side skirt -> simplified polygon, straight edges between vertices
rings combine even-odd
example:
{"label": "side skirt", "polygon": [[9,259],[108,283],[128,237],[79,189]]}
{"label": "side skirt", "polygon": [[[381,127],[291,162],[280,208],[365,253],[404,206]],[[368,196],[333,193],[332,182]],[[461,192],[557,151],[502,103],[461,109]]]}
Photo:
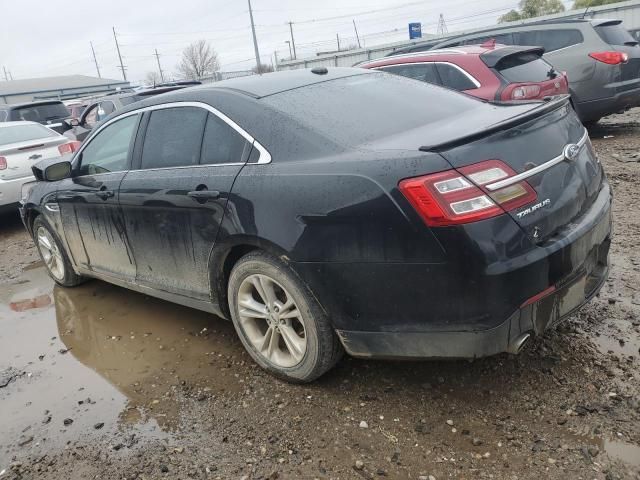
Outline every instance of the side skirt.
{"label": "side skirt", "polygon": [[141,285],[106,274],[100,273],[76,266],[78,274],[100,280],[147,295],[174,303],[210,313],[220,317],[226,319],[218,304],[191,298]]}

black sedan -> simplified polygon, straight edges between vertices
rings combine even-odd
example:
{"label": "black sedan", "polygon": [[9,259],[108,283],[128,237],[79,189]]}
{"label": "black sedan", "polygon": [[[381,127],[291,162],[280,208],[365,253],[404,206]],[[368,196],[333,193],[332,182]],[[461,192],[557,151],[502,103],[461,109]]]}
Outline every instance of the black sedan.
{"label": "black sedan", "polygon": [[611,191],[587,134],[565,97],[516,105],[494,105],[443,88],[380,72],[340,68],[283,72],[226,81],[153,97],[119,111],[97,127],[70,161],[42,162],[33,169],[38,180],[23,191],[22,217],[56,283],[70,288],[91,277],[231,319],[247,351],[260,366],[288,381],[312,381],[332,367],[344,351],[358,357],[466,358],[518,351],[527,340],[568,315],[597,293],[607,276],[611,223]]}

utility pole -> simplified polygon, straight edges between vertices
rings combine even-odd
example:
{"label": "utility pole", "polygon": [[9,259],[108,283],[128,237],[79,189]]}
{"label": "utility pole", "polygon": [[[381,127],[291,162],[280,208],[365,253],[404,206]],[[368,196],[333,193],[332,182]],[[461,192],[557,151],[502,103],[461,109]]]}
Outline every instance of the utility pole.
{"label": "utility pole", "polygon": [[358,46],[360,48],[362,48],[358,32],[355,21],[355,19],[352,19],[353,24],[357,40]]}
{"label": "utility pole", "polygon": [[115,30],[115,27],[112,27],[115,42],[119,59],[120,64],[120,68],[122,71],[123,78],[126,82],[127,81],[125,67],[124,67],[118,42]]}
{"label": "utility pole", "polygon": [[336,37],[337,41],[338,53],[340,50],[340,44],[339,35],[340,34],[336,33]]}
{"label": "utility pole", "polygon": [[154,55],[156,58],[160,76],[162,82],[164,82],[163,70],[162,70],[159,58],[160,56],[156,48],[155,51]]}
{"label": "utility pole", "polygon": [[248,0],[248,5],[250,17],[253,39],[257,69],[257,73],[262,73],[261,71],[262,67],[261,63],[256,35],[254,22],[251,4],[250,0]]}
{"label": "utility pole", "polygon": [[14,79],[12,74],[10,71],[8,72],[10,80],[13,81]]}
{"label": "utility pole", "polygon": [[284,42],[287,44],[288,44],[289,52],[289,59],[292,60],[293,58],[293,56],[291,48],[291,42],[288,40]]}
{"label": "utility pole", "polygon": [[97,72],[98,77],[101,78],[101,76],[97,60],[94,48],[92,42],[90,41],[91,50],[92,50],[93,57]]}
{"label": "utility pole", "polygon": [[275,59],[274,66],[274,71],[277,71],[278,69],[278,60],[277,51],[274,51],[274,61]]}
{"label": "utility pole", "polygon": [[442,36],[448,33],[448,31],[444,17],[445,16],[441,13],[439,17],[439,20],[437,28],[437,35]]}
{"label": "utility pole", "polygon": [[293,47],[293,59],[297,59],[295,44],[292,26],[293,22],[289,21],[288,23],[290,28],[291,39],[291,43]]}
{"label": "utility pole", "polygon": [[7,71],[5,66],[3,66],[3,69],[5,81],[6,81],[10,80],[8,78]]}

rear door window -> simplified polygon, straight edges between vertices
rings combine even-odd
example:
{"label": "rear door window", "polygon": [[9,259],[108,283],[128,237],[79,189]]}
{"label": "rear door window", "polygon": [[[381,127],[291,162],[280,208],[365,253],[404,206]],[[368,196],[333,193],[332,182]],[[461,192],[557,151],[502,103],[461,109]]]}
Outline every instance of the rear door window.
{"label": "rear door window", "polygon": [[437,63],[436,68],[441,81],[442,85],[449,88],[460,91],[468,90],[478,88],[478,85],[470,78],[469,74],[465,73],[461,68],[447,63]]}
{"label": "rear door window", "polygon": [[209,113],[207,118],[202,145],[202,154],[200,163],[204,165],[217,164],[238,163],[242,161],[244,149],[247,142],[245,138],[216,115]]}
{"label": "rear door window", "polygon": [[620,46],[633,46],[638,44],[638,42],[628,31],[623,28],[621,24],[605,25],[595,27],[596,31],[603,41],[611,45]]}
{"label": "rear door window", "polygon": [[555,71],[551,65],[542,59],[539,55],[532,53],[523,53],[516,55],[511,55],[501,60],[495,67],[498,72],[507,80],[514,83],[525,82],[540,82],[555,78]]}
{"label": "rear door window", "polygon": [[545,48],[545,53],[547,53],[581,43],[584,39],[582,34],[579,30],[571,29],[558,29],[556,30],[551,29],[547,30],[541,30],[521,31],[515,35],[517,40],[516,44],[530,46],[541,46]]}
{"label": "rear door window", "polygon": [[182,166],[193,166],[199,164],[203,134],[208,112],[202,108],[192,107],[175,107],[152,111],[150,117],[143,144],[141,169],[177,167]]}
{"label": "rear door window", "polygon": [[99,104],[97,112],[97,121],[101,121],[116,110],[114,103],[110,101],[104,101]]}
{"label": "rear door window", "polygon": [[434,63],[426,63],[407,65],[396,65],[383,67],[378,69],[379,70],[426,82],[436,84],[440,84],[440,82]]}

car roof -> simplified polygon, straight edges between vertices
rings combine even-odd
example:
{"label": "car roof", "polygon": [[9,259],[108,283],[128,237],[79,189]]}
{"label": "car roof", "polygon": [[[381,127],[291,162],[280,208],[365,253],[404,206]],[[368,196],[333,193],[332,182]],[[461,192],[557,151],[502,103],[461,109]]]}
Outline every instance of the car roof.
{"label": "car roof", "polygon": [[213,89],[225,89],[245,94],[254,98],[260,98],[276,94],[285,91],[346,77],[373,73],[363,69],[348,67],[321,67],[310,69],[300,69],[280,71],[225,80],[200,86],[190,87],[191,92]]}
{"label": "car roof", "polygon": [[0,122],[0,128],[12,127],[13,126],[29,124],[44,126],[36,122],[28,121],[9,121],[7,122]]}
{"label": "car roof", "polygon": [[46,101],[28,102],[0,105],[0,108],[5,109],[23,108],[24,107],[37,106],[53,104],[60,104],[65,105],[61,101],[57,100],[50,100]]}

